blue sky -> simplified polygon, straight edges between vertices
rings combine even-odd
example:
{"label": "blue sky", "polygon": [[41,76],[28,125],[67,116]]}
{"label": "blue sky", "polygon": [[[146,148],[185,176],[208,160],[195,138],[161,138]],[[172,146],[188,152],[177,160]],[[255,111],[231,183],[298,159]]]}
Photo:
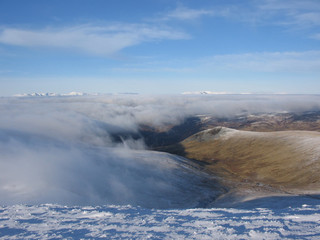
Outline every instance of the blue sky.
{"label": "blue sky", "polygon": [[240,93],[320,93],[320,0],[314,0],[233,0],[219,1],[215,0],[189,1],[159,0],[107,0],[53,0],[49,1],[37,0],[0,0],[0,96],[6,96],[19,93],[48,92],[66,93],[72,91],[110,93],[127,92],[169,94],[205,90],[215,92]]}

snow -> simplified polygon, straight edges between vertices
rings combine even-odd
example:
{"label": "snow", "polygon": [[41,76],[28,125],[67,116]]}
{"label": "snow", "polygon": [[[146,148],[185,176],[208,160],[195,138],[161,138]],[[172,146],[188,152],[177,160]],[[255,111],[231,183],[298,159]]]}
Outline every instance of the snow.
{"label": "snow", "polygon": [[65,206],[53,204],[44,204],[40,205],[17,205],[0,207],[0,238],[5,239],[111,239],[319,239],[320,235],[319,225],[320,221],[320,205],[302,205],[298,207],[288,207],[280,209],[252,208],[254,209],[239,208],[179,209],[169,210],[149,209],[127,205],[123,206],[112,205],[104,206],[89,206],[85,207],[73,206]]}
{"label": "snow", "polygon": [[15,94],[14,97],[51,97],[68,96],[84,96],[91,95],[95,96],[98,95],[97,93],[93,94],[84,93],[80,92],[78,92],[72,91],[74,92],[64,93],[63,94],[57,93],[31,93]]}
{"label": "snow", "polygon": [[24,93],[14,94],[13,97],[70,97],[74,96],[72,97],[78,96],[76,97],[83,96],[98,96],[117,95],[138,95],[139,93],[130,92],[118,93],[114,94],[106,93],[88,93],[72,91],[73,92],[65,93],[54,93],[50,92],[44,93]]}

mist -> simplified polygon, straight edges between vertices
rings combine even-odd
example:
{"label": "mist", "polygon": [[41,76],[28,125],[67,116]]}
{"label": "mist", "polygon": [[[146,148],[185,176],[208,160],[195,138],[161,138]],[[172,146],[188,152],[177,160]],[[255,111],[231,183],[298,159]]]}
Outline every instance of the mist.
{"label": "mist", "polygon": [[144,96],[104,95],[98,96],[64,97],[16,97],[0,99],[0,204],[9,204],[24,203],[28,204],[55,203],[72,205],[99,204],[127,204],[146,207],[168,208],[206,206],[224,190],[214,184],[214,179],[183,158],[168,154],[148,150],[143,138],[138,132],[141,125],[159,128],[181,124],[189,117],[200,115],[207,115],[221,117],[232,117],[242,113],[293,112],[316,111],[320,110],[320,95],[260,95],[184,96]]}

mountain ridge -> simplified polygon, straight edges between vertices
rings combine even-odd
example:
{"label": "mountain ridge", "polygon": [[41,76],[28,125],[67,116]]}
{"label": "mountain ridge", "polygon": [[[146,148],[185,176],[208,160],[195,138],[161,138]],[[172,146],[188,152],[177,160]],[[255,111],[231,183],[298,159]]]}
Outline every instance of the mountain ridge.
{"label": "mountain ridge", "polygon": [[173,153],[198,161],[205,165],[204,169],[212,174],[220,177],[226,186],[230,189],[238,189],[238,191],[249,188],[281,193],[304,194],[320,193],[320,178],[319,174],[320,164],[320,133],[309,131],[289,131],[267,132],[257,132],[238,130],[222,127],[216,127],[201,131],[189,137],[177,144],[168,147],[163,150]]}

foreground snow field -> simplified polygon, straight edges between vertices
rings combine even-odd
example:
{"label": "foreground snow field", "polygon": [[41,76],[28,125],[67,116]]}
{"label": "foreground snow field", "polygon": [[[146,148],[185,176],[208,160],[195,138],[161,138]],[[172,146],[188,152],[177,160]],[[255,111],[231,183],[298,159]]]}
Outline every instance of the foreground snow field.
{"label": "foreground snow field", "polygon": [[43,205],[17,205],[5,207],[0,207],[0,239],[320,239],[320,205],[313,205],[303,204],[299,207],[289,207],[277,209],[257,208],[250,209],[246,208],[222,208],[200,209],[166,210],[147,209],[129,206],[117,206],[113,205],[96,207],[70,207],[58,205],[47,204]]}

